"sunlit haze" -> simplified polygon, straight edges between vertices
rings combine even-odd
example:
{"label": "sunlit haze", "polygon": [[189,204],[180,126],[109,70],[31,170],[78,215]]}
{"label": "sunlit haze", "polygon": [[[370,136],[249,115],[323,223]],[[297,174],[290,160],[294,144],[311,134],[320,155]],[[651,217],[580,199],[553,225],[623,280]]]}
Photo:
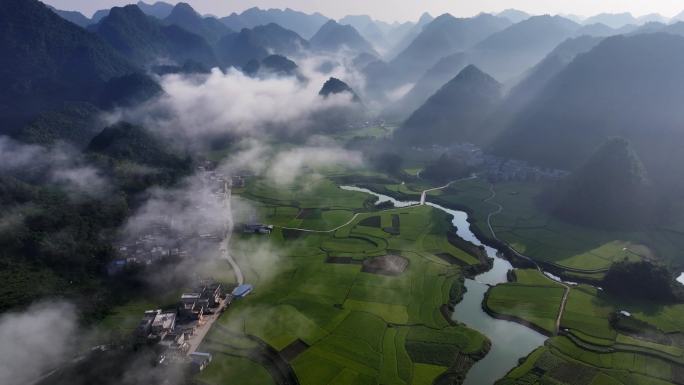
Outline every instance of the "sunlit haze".
{"label": "sunlit haze", "polygon": [[[659,13],[667,17],[671,17],[684,10],[684,3],[675,0],[601,1],[589,0],[563,1],[525,0],[519,1],[499,0],[466,1],[444,0],[427,0],[423,1],[409,0],[385,1],[350,0],[344,1],[288,0],[263,0],[259,1],[247,0],[185,0],[201,13],[219,15],[223,16],[232,12],[239,12],[251,7],[270,8],[290,8],[307,12],[320,12],[329,17],[338,18],[351,14],[368,14],[379,20],[390,21],[415,20],[422,12],[429,12],[434,15],[450,13],[456,16],[469,16],[482,12],[498,12],[509,8],[513,8],[536,14],[569,14],[587,16],[605,12],[609,13],[630,12],[637,16],[653,13]],[[58,8],[68,10],[78,10],[89,16],[97,10],[130,3],[128,0],[47,0],[45,2]],[[169,1],[170,4],[178,1]]]}
{"label": "sunlit haze", "polygon": [[602,385],[684,385],[684,139],[684,0],[0,0],[0,380],[0,384],[63,385],[518,385],[525,384]]}

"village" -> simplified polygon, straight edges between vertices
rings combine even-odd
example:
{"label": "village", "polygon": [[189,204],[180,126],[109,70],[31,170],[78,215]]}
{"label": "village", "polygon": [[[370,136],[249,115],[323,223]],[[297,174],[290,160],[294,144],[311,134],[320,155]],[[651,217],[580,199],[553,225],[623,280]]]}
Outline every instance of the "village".
{"label": "village", "polygon": [[[211,354],[197,350],[214,323],[230,306],[234,300],[239,300],[250,294],[253,289],[252,285],[243,282],[241,271],[236,271],[237,284],[226,286],[210,278],[199,279],[191,289],[181,294],[174,309],[151,309],[145,311],[132,337],[133,345],[153,348],[157,355],[156,365],[190,365],[192,372],[203,371],[213,358]],[[209,231],[200,231],[193,229],[184,233],[177,230],[173,223],[173,214],[158,216],[146,230],[132,239],[122,241],[117,247],[119,255],[108,267],[108,275],[116,275],[132,268],[151,268],[169,258],[192,259],[192,252],[198,244],[223,250],[229,232],[236,230],[227,226]],[[197,169],[202,182],[210,188],[212,194],[218,201],[227,203],[232,189],[244,187],[246,176],[227,176],[215,170],[214,164],[206,163]],[[244,223],[239,227],[244,234],[270,234],[274,226],[255,223]],[[231,269],[240,270],[231,259]]]}
{"label": "village", "polygon": [[161,365],[182,364],[190,364],[192,371],[197,372],[204,370],[212,359],[212,354],[205,352],[201,352],[197,350],[212,325],[234,300],[242,299],[252,291],[252,286],[248,284],[237,286],[229,294],[221,284],[209,279],[201,280],[191,291],[181,294],[176,309],[164,311],[160,309],[145,311],[134,333],[134,345],[139,345],[153,346],[158,354],[157,364]]}
{"label": "village", "polygon": [[[132,346],[152,348],[156,357],[156,366],[189,366],[192,372],[202,372],[212,361],[212,353],[198,350],[213,324],[235,301],[241,300],[253,291],[252,285],[245,283],[242,273],[228,251],[230,232],[238,231],[244,234],[267,235],[273,231],[274,226],[255,222],[242,223],[236,228],[227,225],[216,228],[195,228],[183,230],[184,226],[175,226],[173,213],[164,213],[151,220],[151,224],[141,232],[121,241],[117,246],[119,257],[108,266],[108,274],[115,275],[132,268],[153,268],[168,259],[190,259],[199,250],[217,249],[236,274],[236,284],[226,285],[211,278],[198,278],[190,289],[181,294],[174,308],[146,310],[141,316],[139,323],[132,336]],[[543,170],[528,166],[525,162],[505,161],[486,155],[476,146],[466,144],[450,146],[447,151],[457,155],[471,166],[483,170],[482,174],[491,180],[534,180],[559,178],[563,171]],[[210,163],[205,163],[197,168],[201,181],[215,199],[227,205],[232,190],[244,188],[247,176],[243,175],[228,176],[220,172]]]}
{"label": "village", "polygon": [[[477,174],[492,183],[511,182],[536,182],[554,180],[559,180],[568,175],[567,171],[556,169],[539,167],[531,165],[527,162],[513,159],[507,159],[488,154],[479,147],[470,143],[457,143],[447,147],[434,145],[428,149],[435,154],[447,154],[462,161],[469,167],[477,170]],[[429,150],[423,148],[414,148],[414,150],[423,151]]]}

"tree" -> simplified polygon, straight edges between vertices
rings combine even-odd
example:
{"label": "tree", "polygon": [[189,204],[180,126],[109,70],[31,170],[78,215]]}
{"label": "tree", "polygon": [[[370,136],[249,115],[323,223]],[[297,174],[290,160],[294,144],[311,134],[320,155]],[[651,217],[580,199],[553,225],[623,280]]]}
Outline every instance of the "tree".
{"label": "tree", "polygon": [[660,265],[656,265],[648,261],[644,261],[632,262],[625,260],[612,265],[603,280],[603,287],[607,292],[616,296],[628,299],[645,300],[663,302],[668,302],[675,299],[672,282],[672,275],[666,267]]}
{"label": "tree", "polygon": [[401,174],[402,170],[402,166],[403,160],[399,154],[391,152],[384,152],[379,154],[373,155],[371,157],[371,162],[376,169],[391,175],[397,175]]}
{"label": "tree", "polygon": [[420,175],[422,178],[440,183],[444,183],[468,176],[471,172],[471,168],[461,157],[451,154],[446,153],[426,166]]}

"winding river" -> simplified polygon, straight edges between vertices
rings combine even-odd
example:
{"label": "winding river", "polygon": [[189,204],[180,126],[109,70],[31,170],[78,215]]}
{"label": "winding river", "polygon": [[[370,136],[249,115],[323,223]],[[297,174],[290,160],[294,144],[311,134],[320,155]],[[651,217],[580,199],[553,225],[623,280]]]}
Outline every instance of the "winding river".
{"label": "winding river", "polygon": [[[476,363],[467,374],[464,385],[489,385],[501,378],[510,370],[517,365],[519,358],[523,357],[545,342],[546,337],[539,333],[518,323],[493,318],[483,311],[481,306],[484,296],[490,285],[495,285],[507,281],[506,272],[513,268],[509,262],[498,256],[496,250],[483,244],[470,229],[468,221],[468,214],[462,211],[449,209],[427,201],[426,204],[443,211],[453,216],[453,223],[460,237],[479,246],[483,245],[488,255],[495,260],[492,269],[475,277],[475,279],[467,279],[465,283],[467,291],[463,299],[455,308],[452,318],[482,333],[488,337],[492,344],[490,352],[481,360]],[[390,201],[397,207],[407,207],[421,203],[416,201],[399,201],[389,196],[377,193],[367,189],[350,186],[340,186],[344,190],[368,193],[379,198],[378,203]]]}

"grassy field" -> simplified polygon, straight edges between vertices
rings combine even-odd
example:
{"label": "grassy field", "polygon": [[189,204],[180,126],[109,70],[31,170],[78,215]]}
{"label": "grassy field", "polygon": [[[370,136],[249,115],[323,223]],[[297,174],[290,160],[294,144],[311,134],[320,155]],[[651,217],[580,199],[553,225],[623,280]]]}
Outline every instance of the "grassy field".
{"label": "grassy field", "polygon": [[228,379],[237,378],[241,379],[240,384],[249,385],[275,385],[275,383],[264,367],[246,358],[222,353],[214,355],[211,365],[197,377],[201,383],[212,385],[222,385],[226,383]]}
{"label": "grassy field", "polygon": [[561,323],[561,327],[574,330],[578,330],[586,335],[602,339],[615,340],[616,333],[611,327],[608,320],[610,313],[616,310],[613,305],[600,297],[597,289],[589,286],[581,285],[572,289],[569,294],[568,299]]}
{"label": "grassy field", "polygon": [[105,317],[95,325],[96,329],[105,337],[111,333],[115,335],[124,336],[130,335],[138,325],[145,311],[153,309],[174,309],[180,296],[182,289],[177,291],[163,294],[164,295],[154,295],[148,292],[140,293],[140,296],[120,305],[113,307]]}
{"label": "grassy field", "polygon": [[498,285],[490,289],[486,297],[485,305],[489,311],[499,316],[508,317],[530,323],[550,334],[556,333],[556,321],[564,291],[563,286],[552,281],[536,270],[515,270],[516,281]]}
{"label": "grassy field", "polygon": [[[235,335],[255,336],[278,351],[299,340],[309,346],[289,361],[301,384],[427,384],[446,371],[460,355],[479,355],[487,345],[486,338],[478,332],[459,325],[451,325],[440,309],[450,301],[454,285],[461,291],[462,266],[480,263],[477,259],[450,244],[445,236],[450,227],[446,214],[428,206],[397,209],[380,212],[368,210],[368,195],[339,189],[327,179],[305,190],[272,186],[262,180],[253,180],[240,197],[247,213],[261,222],[279,225],[271,236],[235,236],[232,244],[233,254],[249,282],[255,285],[254,292],[244,300],[234,302],[206,339],[202,349],[224,354],[244,356],[245,350],[228,348],[237,344]],[[388,254],[400,255],[408,261],[407,269],[396,276],[363,272],[362,260]],[[219,376],[223,372],[238,384],[250,371],[229,371],[228,366],[219,366],[212,375]],[[353,218],[352,222],[332,232],[309,233],[283,229],[279,227],[293,227],[324,231],[342,226]],[[448,253],[461,261],[451,265],[438,257],[438,253]],[[329,257],[337,257],[340,263],[326,263]]]}
{"label": "grassy field", "polygon": [[[561,322],[561,332],[564,336],[550,338],[545,346],[530,354],[524,362],[508,374],[499,384],[535,384],[539,383],[596,384],[669,384],[681,380],[681,374],[684,367],[684,351],[676,340],[669,344],[657,343],[642,336],[622,334],[611,326],[610,319],[611,314],[621,309],[634,310],[633,317],[646,321],[671,333],[681,329],[681,317],[675,326],[673,322],[678,313],[678,306],[662,307],[654,314],[648,313],[649,308],[634,304],[630,306],[619,302],[593,287],[585,285],[571,287]],[[554,292],[559,288],[535,270],[515,270],[515,282],[496,286],[490,290],[486,305],[497,313],[519,318],[548,330],[557,313],[552,314],[551,309],[557,310],[560,299]]]}
{"label": "grassy field", "polygon": [[490,202],[484,202],[491,194],[489,183],[479,179],[458,182],[439,194],[432,194],[434,200],[449,205],[468,208],[480,229],[485,235],[490,233],[486,225],[488,213],[492,212],[496,207],[493,203],[499,203],[504,207],[503,211],[492,218],[493,228],[499,238],[503,239],[518,251],[541,261],[551,263],[579,277],[599,280],[612,263],[626,258],[632,260],[659,257],[679,266],[684,265],[684,260],[679,260],[680,250],[684,248],[684,223],[670,223],[636,232],[620,232],[591,229],[566,223],[550,216],[535,203],[535,198],[546,186],[541,183],[500,183],[495,186],[496,197]]}
{"label": "grassy field", "polygon": [[530,354],[522,364],[497,383],[497,385],[528,384],[564,384],[613,385],[644,385],[648,384],[659,385],[672,384],[677,381],[675,372],[671,363],[658,358],[637,353],[619,352],[609,352],[603,353],[591,352],[579,347],[566,337],[555,337],[548,340],[545,346]]}
{"label": "grassy field", "polygon": [[684,304],[665,305],[639,304],[624,305],[625,309],[631,312],[634,317],[650,324],[667,333],[673,333],[675,332],[684,333]]}

